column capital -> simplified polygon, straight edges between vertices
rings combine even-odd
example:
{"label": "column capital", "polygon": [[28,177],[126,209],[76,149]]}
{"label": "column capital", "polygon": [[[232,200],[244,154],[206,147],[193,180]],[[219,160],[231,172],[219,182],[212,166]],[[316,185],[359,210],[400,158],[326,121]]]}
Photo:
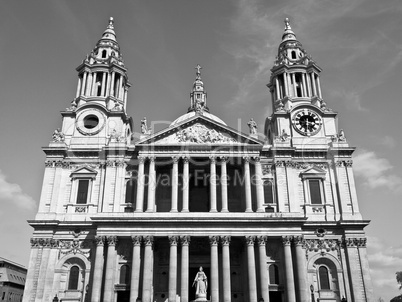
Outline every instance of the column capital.
{"label": "column capital", "polygon": [[94,241],[97,246],[103,246],[105,242],[105,237],[103,236],[95,236]]}
{"label": "column capital", "polygon": [[146,158],[147,157],[141,156],[139,156],[137,157],[140,164],[143,164],[145,162]]}
{"label": "column capital", "polygon": [[223,236],[220,236],[220,238],[222,245],[229,245],[231,240],[231,236],[226,236],[227,235]]}
{"label": "column capital", "polygon": [[131,236],[133,244],[133,245],[140,246],[142,241],[142,236],[134,235],[132,236]]}
{"label": "column capital", "polygon": [[305,246],[304,245],[305,243],[304,238],[301,234],[300,236],[294,236],[293,238],[293,242],[297,245]]}
{"label": "column capital", "polygon": [[168,236],[169,242],[171,246],[176,246],[178,244],[179,236]]}
{"label": "column capital", "polygon": [[219,236],[209,236],[210,245],[213,246],[213,245],[217,245],[219,240]]}
{"label": "column capital", "polygon": [[175,156],[172,156],[172,160],[173,164],[177,164],[179,160],[179,157]]}
{"label": "column capital", "polygon": [[107,236],[106,238],[108,246],[114,246],[116,245],[118,240],[117,236]]}
{"label": "column capital", "polygon": [[282,236],[282,241],[284,245],[288,245],[290,246],[292,239],[293,236]]}
{"label": "column capital", "polygon": [[254,245],[256,236],[245,236],[245,240],[247,245]]}
{"label": "column capital", "polygon": [[155,156],[148,156],[149,161],[151,162],[155,162]]}
{"label": "column capital", "polygon": [[262,159],[258,156],[254,156],[256,157],[253,157],[254,162],[256,163],[260,163],[260,159]]}
{"label": "column capital", "polygon": [[261,235],[257,237],[258,240],[258,244],[261,246],[265,246],[267,241],[267,236],[265,235]]}
{"label": "column capital", "polygon": [[187,245],[187,246],[189,245],[191,240],[191,236],[187,235],[183,235],[185,236],[180,236],[180,241],[182,246]]}
{"label": "column capital", "polygon": [[222,157],[219,157],[222,164],[225,163],[227,163],[228,159],[228,157],[224,156],[220,156]]}
{"label": "column capital", "polygon": [[149,246],[150,244],[152,247],[154,240],[154,236],[151,235],[147,235],[143,237],[143,238],[145,245]]}
{"label": "column capital", "polygon": [[210,156],[209,158],[211,163],[215,163],[216,161],[216,157],[214,156]]}
{"label": "column capital", "polygon": [[248,156],[243,156],[243,158],[244,162],[249,163],[250,161],[250,157]]}
{"label": "column capital", "polygon": [[182,156],[183,162],[187,164],[189,161],[190,157],[188,156]]}

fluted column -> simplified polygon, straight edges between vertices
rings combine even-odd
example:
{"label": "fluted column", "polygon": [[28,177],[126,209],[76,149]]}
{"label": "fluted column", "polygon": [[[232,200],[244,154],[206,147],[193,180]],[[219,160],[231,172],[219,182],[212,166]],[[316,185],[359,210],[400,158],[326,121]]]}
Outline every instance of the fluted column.
{"label": "fluted column", "polygon": [[102,81],[101,92],[101,96],[105,96],[106,86],[106,77],[107,73],[105,72],[103,72],[102,75]]}
{"label": "fluted column", "polygon": [[229,247],[231,239],[231,236],[221,236],[222,250],[222,265],[223,271],[222,269],[223,289],[223,302],[230,302],[231,300],[231,281],[230,276],[231,278],[230,269],[230,252]]}
{"label": "fluted column", "polygon": [[172,157],[173,166],[172,169],[172,179],[171,198],[171,211],[169,212],[178,212],[178,157],[174,157],[176,156]]}
{"label": "fluted column", "polygon": [[301,302],[310,302],[309,299],[307,285],[306,283],[307,269],[305,261],[305,252],[303,248],[304,241],[302,236],[295,236],[294,239],[296,254],[296,258],[298,286],[299,294],[298,292],[299,300]]}
{"label": "fluted column", "polygon": [[321,99],[322,97],[320,82],[320,79],[318,75],[317,76],[317,85],[318,95]]}
{"label": "fluted column", "polygon": [[296,301],[295,296],[294,275],[293,277],[293,264],[291,250],[291,237],[287,236],[284,236],[283,238],[282,236],[284,248],[285,275],[286,277],[286,287],[287,301],[290,302],[294,302]]}
{"label": "fluted column", "polygon": [[216,173],[216,158],[211,156],[210,159],[210,212],[217,212],[217,208],[216,191],[217,180]]}
{"label": "fluted column", "polygon": [[189,212],[189,157],[183,157],[183,196],[182,201],[183,203],[182,212]]}
{"label": "fluted column", "polygon": [[93,278],[92,293],[91,302],[100,302],[101,292],[102,281],[104,262],[104,242],[105,240],[103,236],[96,236],[95,239],[96,247],[95,260]]}
{"label": "fluted column", "polygon": [[114,93],[115,84],[114,86],[115,82],[115,74],[117,73],[113,72],[112,73],[111,79],[110,94],[111,96],[115,96],[114,94],[115,92]]}
{"label": "fluted column", "polygon": [[87,80],[88,83],[86,88],[85,91],[85,96],[90,96],[90,93],[92,85],[91,86],[92,82],[93,73],[89,73]]}
{"label": "fluted column", "polygon": [[221,191],[222,207],[221,212],[228,212],[228,196],[227,187],[228,183],[227,172],[227,162],[228,158],[226,157],[222,157],[221,160]]}
{"label": "fluted column", "polygon": [[180,237],[181,243],[181,293],[180,302],[188,302],[189,293],[188,289],[189,279],[189,252],[190,236],[182,236]]}
{"label": "fluted column", "polygon": [[145,179],[144,174],[144,164],[145,158],[143,157],[138,157],[139,165],[138,164],[137,184],[136,207],[135,212],[143,212],[143,208],[144,190]]}
{"label": "fluted column", "polygon": [[257,291],[256,272],[255,263],[254,250],[254,246],[255,236],[246,236],[247,252],[247,263],[248,273],[249,301],[257,301]]}
{"label": "fluted column", "polygon": [[88,72],[84,72],[82,85],[81,88],[81,95],[85,95],[85,91],[87,84],[87,76]]}
{"label": "fluted column", "polygon": [[303,97],[307,97],[308,95],[307,96],[307,91],[306,78],[305,73],[302,73],[302,77],[303,89]]}
{"label": "fluted column", "polygon": [[250,158],[248,157],[244,157],[244,174],[245,192],[246,208],[246,212],[252,212],[252,202],[251,189],[250,172],[250,168],[249,164]]}
{"label": "fluted column", "polygon": [[178,236],[169,236],[170,247],[169,272],[169,302],[173,302],[176,301],[177,283],[177,250]]}
{"label": "fluted column", "polygon": [[292,76],[293,88],[294,97],[297,97],[297,93],[296,80],[295,73],[292,73],[291,76]]}
{"label": "fluted column", "polygon": [[254,158],[255,166],[256,185],[257,201],[257,212],[264,212],[264,206],[263,208],[264,200],[264,192],[262,176],[263,176],[261,164],[260,159],[260,157],[256,157]]}
{"label": "fluted column", "polygon": [[136,302],[136,300],[139,296],[140,275],[141,261],[141,248],[142,236],[132,236],[133,247],[132,266],[131,278],[130,295],[130,302]]}
{"label": "fluted column", "polygon": [[98,73],[94,72],[92,77],[92,81],[91,85],[90,94],[92,96],[96,95],[95,90],[96,86],[97,88],[96,84],[97,74]]}
{"label": "fluted column", "polygon": [[153,236],[144,236],[145,251],[144,252],[144,270],[143,275],[142,298],[142,302],[151,302],[152,300],[152,287],[153,259],[153,242],[154,240]]}
{"label": "fluted column", "polygon": [[106,92],[106,96],[110,96],[110,92],[111,80],[111,73],[109,70],[107,77]]}
{"label": "fluted column", "polygon": [[267,236],[258,236],[259,254],[259,259],[260,277],[260,281],[261,295],[264,300],[264,302],[269,302],[268,273],[266,259],[266,248]]}
{"label": "fluted column", "polygon": [[288,77],[287,73],[284,73],[283,76],[284,80],[285,92],[286,96],[290,96],[289,93],[288,78]]}
{"label": "fluted column", "polygon": [[209,236],[210,243],[211,249],[211,302],[218,302],[219,300],[219,276],[218,255],[218,243],[219,237],[217,236]]}
{"label": "fluted column", "polygon": [[155,206],[155,198],[156,180],[155,161],[155,157],[150,156],[152,157],[149,157],[149,172],[148,189],[148,193],[147,208],[146,212],[154,212]]}
{"label": "fluted column", "polygon": [[311,79],[313,90],[313,96],[317,96],[316,82],[315,75],[313,72],[309,75],[311,75]]}
{"label": "fluted column", "polygon": [[114,289],[113,287],[115,282],[114,277],[116,257],[117,256],[116,249],[117,240],[117,236],[108,236],[107,239],[108,248],[107,253],[107,258],[105,278],[104,293],[104,301],[113,302],[114,300]]}

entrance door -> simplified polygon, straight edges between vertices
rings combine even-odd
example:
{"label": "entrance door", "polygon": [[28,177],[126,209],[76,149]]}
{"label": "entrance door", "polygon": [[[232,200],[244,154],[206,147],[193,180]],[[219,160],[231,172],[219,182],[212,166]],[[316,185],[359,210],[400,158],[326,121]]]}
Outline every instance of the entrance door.
{"label": "entrance door", "polygon": [[[195,296],[196,288],[193,284],[194,280],[196,275],[199,270],[199,267],[190,267],[189,274],[189,301],[195,300]],[[207,299],[210,300],[210,280],[211,282],[210,268],[208,267],[202,266],[203,268],[204,273],[206,274],[208,283],[207,292]]]}
{"label": "entrance door", "polygon": [[130,291],[118,291],[117,294],[117,302],[129,302],[130,298]]}

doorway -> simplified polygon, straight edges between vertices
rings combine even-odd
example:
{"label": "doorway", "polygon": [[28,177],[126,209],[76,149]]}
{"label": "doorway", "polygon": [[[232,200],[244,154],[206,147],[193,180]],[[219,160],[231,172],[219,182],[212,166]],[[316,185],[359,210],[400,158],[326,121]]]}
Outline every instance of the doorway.
{"label": "doorway", "polygon": [[130,298],[130,291],[118,291],[117,294],[117,302],[129,302]]}

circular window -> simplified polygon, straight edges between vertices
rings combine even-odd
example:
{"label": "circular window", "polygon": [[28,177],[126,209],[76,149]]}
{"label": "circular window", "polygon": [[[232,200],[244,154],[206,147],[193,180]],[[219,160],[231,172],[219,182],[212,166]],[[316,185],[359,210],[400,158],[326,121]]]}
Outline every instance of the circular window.
{"label": "circular window", "polygon": [[84,127],[88,129],[92,129],[96,127],[99,123],[99,118],[97,116],[93,115],[87,115],[83,120]]}

